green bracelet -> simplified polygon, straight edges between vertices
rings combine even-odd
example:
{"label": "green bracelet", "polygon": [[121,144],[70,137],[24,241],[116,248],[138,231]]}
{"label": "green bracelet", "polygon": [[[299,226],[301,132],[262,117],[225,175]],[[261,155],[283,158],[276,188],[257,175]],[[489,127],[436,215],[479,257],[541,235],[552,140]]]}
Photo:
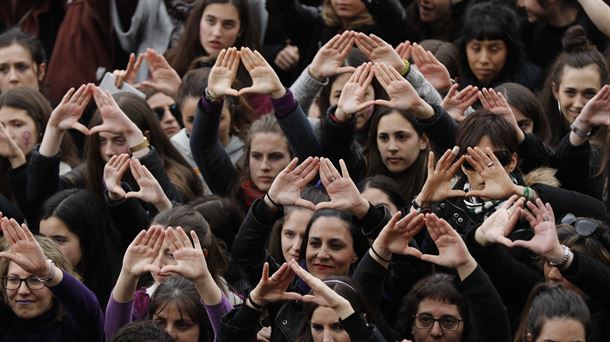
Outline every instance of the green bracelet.
{"label": "green bracelet", "polygon": [[528,186],[524,187],[524,193],[523,195],[527,201],[533,201],[531,190]]}

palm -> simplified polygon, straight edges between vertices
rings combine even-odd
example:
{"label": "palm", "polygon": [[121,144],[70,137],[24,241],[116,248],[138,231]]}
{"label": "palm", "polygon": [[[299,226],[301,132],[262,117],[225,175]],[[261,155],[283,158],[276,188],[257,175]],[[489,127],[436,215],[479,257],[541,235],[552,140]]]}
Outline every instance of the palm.
{"label": "palm", "polygon": [[275,81],[274,77],[268,72],[268,68],[265,66],[256,66],[250,70],[250,74],[252,78],[253,82],[252,88],[254,92],[263,94],[267,94],[276,89],[274,80]]}
{"label": "palm", "polygon": [[427,63],[417,67],[420,71],[435,89],[448,89],[451,85],[451,78],[447,69],[441,64],[431,63]]}
{"label": "palm", "polygon": [[12,261],[29,273],[38,274],[42,270],[46,268],[44,254],[40,246],[32,237],[31,239],[22,239],[17,241],[10,245],[10,251],[7,252],[6,256]]}
{"label": "palm", "polygon": [[445,235],[438,238],[435,242],[439,252],[438,258],[436,262],[439,265],[451,268],[455,268],[459,265],[462,264],[462,260],[466,260],[469,256],[465,248],[460,248],[459,244],[463,244],[463,242],[459,236],[453,236]]}
{"label": "palm", "polygon": [[155,86],[155,90],[156,89],[163,93],[168,94],[176,91],[176,89],[180,86],[181,80],[176,71],[170,68],[171,69],[161,69],[155,70],[152,74],[153,79],[151,83]]}
{"label": "palm", "polygon": [[73,103],[64,103],[57,106],[51,115],[53,122],[59,129],[63,130],[67,130],[73,127],[75,123],[77,123],[82,114],[84,110],[85,106],[80,105]]}
{"label": "palm", "polygon": [[398,54],[391,46],[387,45],[383,45],[377,47],[372,50],[369,58],[372,62],[379,63],[383,63],[394,67],[395,68],[398,66],[402,66],[403,62]]}
{"label": "palm", "polygon": [[351,179],[347,178],[340,178],[328,184],[325,188],[328,194],[331,199],[331,203],[335,209],[340,210],[349,210],[350,208],[357,207],[360,203],[360,199],[358,190]]}
{"label": "palm", "polygon": [[319,65],[319,72],[321,76],[327,77],[336,74],[337,70],[341,68],[344,60],[339,51],[335,49],[328,49],[320,52],[318,56],[322,62]]}
{"label": "palm", "polygon": [[277,197],[277,201],[283,205],[294,205],[300,197],[301,190],[305,185],[301,176],[292,174],[282,174],[276,178],[275,182],[277,182],[277,188],[282,190],[278,193]]}
{"label": "palm", "polygon": [[205,270],[207,269],[207,265],[202,250],[190,247],[186,247],[175,251],[173,255],[176,262],[175,269],[176,272],[189,279],[196,279],[201,277],[205,275]]}
{"label": "palm", "polygon": [[363,101],[366,90],[366,88],[362,87],[356,83],[350,83],[346,84],[342,91],[338,102],[338,106],[347,114],[352,114],[357,112],[362,109],[361,105]]}
{"label": "palm", "polygon": [[408,110],[419,103],[419,98],[417,94],[413,88],[406,80],[402,79],[403,80],[392,80],[389,84],[387,91],[390,98],[391,107],[400,110]]}
{"label": "palm", "polygon": [[105,185],[108,191],[116,194],[124,198],[125,192],[120,184],[123,175],[119,171],[118,169],[110,166],[106,165],[104,169],[104,173],[103,176]]}
{"label": "palm", "polygon": [[512,194],[513,183],[508,177],[508,176],[505,172],[504,174],[500,174],[495,177],[490,177],[485,179],[485,183],[483,191],[484,195],[480,196],[492,199],[505,199]]}
{"label": "palm", "polygon": [[132,274],[136,275],[140,275],[148,271],[154,260],[157,256],[157,251],[156,251],[148,246],[137,245],[139,246],[129,246],[125,254],[123,264],[123,268],[127,270]]}
{"label": "palm", "polygon": [[584,117],[593,125],[610,125],[610,101],[606,103],[599,101],[590,100],[585,106],[581,114]]}
{"label": "palm", "polygon": [[540,221],[534,228],[535,234],[533,238],[526,243],[528,248],[534,252],[539,255],[545,255],[552,250],[558,243],[557,233],[556,228],[554,222],[548,221]]}
{"label": "palm", "polygon": [[113,105],[109,104],[105,104],[99,108],[100,113],[103,119],[103,125],[102,123],[103,130],[110,132],[119,134],[123,133],[123,129],[126,125],[125,120],[126,120],[126,116],[118,106]]}
{"label": "palm", "polygon": [[221,66],[215,66],[212,70],[209,77],[208,86],[212,92],[218,96],[222,96],[227,95],[227,90],[231,89],[233,81],[235,77],[235,73],[227,67]]}
{"label": "palm", "polygon": [[145,179],[138,179],[137,182],[140,189],[137,193],[138,195],[137,197],[141,200],[148,203],[157,203],[164,195],[163,191],[160,187],[159,183],[155,180],[148,179],[144,178]]}

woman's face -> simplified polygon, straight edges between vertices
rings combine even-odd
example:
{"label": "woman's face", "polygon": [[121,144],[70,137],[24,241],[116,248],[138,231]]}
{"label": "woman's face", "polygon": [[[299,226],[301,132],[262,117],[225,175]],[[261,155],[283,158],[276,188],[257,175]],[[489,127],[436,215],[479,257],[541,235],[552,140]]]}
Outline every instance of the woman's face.
{"label": "woman's face", "polygon": [[509,105],[515,116],[517,123],[519,127],[523,132],[527,134],[535,132],[534,131],[534,121],[524,114],[522,111],[515,107],[511,105]]}
{"label": "woman's face", "polygon": [[350,19],[355,18],[361,15],[367,11],[366,7],[363,1],[359,0],[331,0],[331,5],[333,9],[339,18],[344,19]]}
{"label": "woman's face", "polygon": [[418,0],[419,17],[422,22],[430,24],[434,24],[439,22],[447,18],[451,15],[451,0]]}
{"label": "woman's face", "polygon": [[377,145],[382,161],[388,170],[393,173],[400,173],[410,168],[417,159],[420,153],[427,148],[428,140],[424,136],[420,136],[415,130],[412,124],[398,112],[394,111],[380,118],[377,128]]}
{"label": "woman's face", "polygon": [[217,55],[222,50],[233,46],[240,34],[241,24],[238,9],[234,5],[227,3],[222,4],[218,3],[214,3],[206,6],[201,18],[199,31],[200,43],[208,55],[213,56]]}
{"label": "woman's face", "polygon": [[[536,342],[557,341],[582,342],[586,342],[586,336],[585,329],[582,323],[574,319],[568,318],[553,318],[546,321],[543,325]],[[528,333],[528,342],[532,341],[532,336]]]}
{"label": "woman's face", "polygon": [[54,241],[63,254],[67,257],[72,265],[76,267],[80,262],[82,258],[82,251],[79,237],[70,230],[63,220],[53,216],[40,221],[40,234]]}
{"label": "woman's face", "polygon": [[200,330],[200,326],[187,315],[181,312],[175,303],[171,302],[164,306],[157,312],[153,314],[153,321],[158,324],[177,342],[196,342],[199,340]]}
{"label": "woman's face", "polygon": [[470,40],[466,45],[466,51],[469,67],[472,72],[480,83],[487,85],[491,83],[501,72],[506,62],[508,50],[504,40]]}
{"label": "woman's face", "polygon": [[261,191],[265,192],[268,191],[273,181],[277,175],[290,161],[290,154],[286,139],[281,134],[265,132],[255,134],[251,141],[249,157],[249,165],[250,177],[255,186]]}
{"label": "woman's face", "polygon": [[299,260],[300,250],[303,238],[307,225],[313,214],[312,210],[304,209],[294,209],[286,216],[281,231],[281,247],[284,259],[289,262],[292,259]]}
{"label": "woman's face", "polygon": [[[469,169],[462,165],[462,170],[467,177],[471,190],[479,190],[484,189],[485,183],[482,177],[474,170]],[[494,152],[502,151],[502,149],[494,146],[491,142],[488,136],[483,136],[478,145],[477,145],[480,149],[484,151],[488,147]],[[515,168],[517,163],[517,158],[516,154],[512,154],[511,158],[507,164],[503,166],[506,172],[508,173],[512,172]]]}
{"label": "woman's face", "polygon": [[[50,290],[46,287],[33,290],[28,287],[25,282],[21,282],[19,288],[15,290],[6,290],[6,296],[8,303],[15,315],[21,319],[31,319],[39,316],[49,310],[52,306],[53,296]],[[23,279],[34,277],[34,275],[24,270],[19,266],[13,262],[9,262],[9,266],[7,272],[7,276],[11,277],[15,277]]]}
{"label": "woman's face", "polygon": [[565,64],[559,86],[553,85],[553,95],[558,102],[563,116],[571,124],[580,113],[585,105],[601,88],[601,77],[596,65],[589,65],[583,68],[574,68]]}
{"label": "woman's face", "polygon": [[[164,239],[162,247],[153,262],[153,265],[157,266],[160,269],[167,265],[175,265],[176,262],[170,250],[170,246],[171,242],[167,239]],[[174,276],[174,273],[170,272],[166,273],[156,272],[150,272],[156,284],[160,284],[170,277]]]}
{"label": "woman's face", "polygon": [[313,312],[310,321],[310,327],[312,336],[314,342],[323,342],[327,341],[340,342],[350,342],[351,340],[349,335],[344,329],[339,321],[339,316],[334,310],[326,307],[318,306]]}
{"label": "woman's face", "polygon": [[[161,128],[167,137],[170,138],[181,130],[178,122],[176,118],[170,110],[170,106],[175,105],[174,99],[164,94],[159,92],[151,96],[146,100],[148,104],[155,112],[159,121]],[[158,115],[156,111],[162,111],[163,115]]]}
{"label": "woman's face", "polygon": [[398,208],[393,204],[388,195],[384,192],[376,188],[368,187],[360,194],[368,201],[375,206],[382,205],[386,206],[389,210],[392,215],[398,211]]}
{"label": "woman's face", "polygon": [[[353,73],[345,73],[336,77],[335,81],[332,84],[330,94],[329,102],[331,106],[337,105],[342,90],[349,79]],[[372,115],[374,110],[374,106],[370,106],[356,113],[356,129],[362,129],[370,119]],[[375,95],[374,88],[370,85],[369,85],[363,98],[363,102],[374,100]]]}
{"label": "woman's face", "polygon": [[44,63],[39,66],[33,61],[31,53],[21,45],[16,43],[0,49],[0,93],[16,87],[27,87],[35,90],[39,90],[39,81],[41,81],[44,75],[45,65]]}
{"label": "woman's face", "polygon": [[353,247],[353,239],[350,232],[348,223],[336,217],[319,217],[312,225],[309,232],[308,241],[306,251],[306,262],[308,271],[318,278],[323,279],[329,276],[340,275],[348,275],[351,265],[358,259]]}
{"label": "woman's face", "polygon": [[200,98],[194,97],[186,97],[183,101],[181,105],[181,109],[183,124],[185,128],[188,135],[190,136],[192,129],[196,112],[197,104]]}
{"label": "woman's face", "polygon": [[100,132],[97,137],[99,149],[101,157],[106,164],[112,156],[121,154],[125,153],[130,154],[129,146],[126,140],[123,135],[109,132]]}
{"label": "woman's face", "polygon": [[20,109],[5,106],[5,107],[0,108],[0,123],[6,128],[7,132],[16,143],[24,154],[25,156],[29,155],[32,150],[33,146],[39,142],[39,133],[36,125],[34,121],[27,111]]}
{"label": "woman's face", "polygon": [[[456,305],[432,299],[424,299],[419,304],[412,330],[415,342],[461,342],[464,328],[463,320]],[[430,328],[418,328],[418,326],[422,326],[423,322],[430,322],[431,319],[440,319],[443,318],[453,320],[459,320],[457,329],[453,330],[442,329],[439,322],[436,320]]]}

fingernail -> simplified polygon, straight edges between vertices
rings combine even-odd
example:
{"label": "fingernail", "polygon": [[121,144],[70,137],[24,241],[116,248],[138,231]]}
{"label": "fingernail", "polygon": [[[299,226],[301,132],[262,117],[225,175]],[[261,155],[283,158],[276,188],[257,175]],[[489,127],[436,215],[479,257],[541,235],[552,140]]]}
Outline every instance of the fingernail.
{"label": "fingernail", "polygon": [[459,152],[460,148],[458,146],[454,146],[451,152],[453,155],[457,156]]}

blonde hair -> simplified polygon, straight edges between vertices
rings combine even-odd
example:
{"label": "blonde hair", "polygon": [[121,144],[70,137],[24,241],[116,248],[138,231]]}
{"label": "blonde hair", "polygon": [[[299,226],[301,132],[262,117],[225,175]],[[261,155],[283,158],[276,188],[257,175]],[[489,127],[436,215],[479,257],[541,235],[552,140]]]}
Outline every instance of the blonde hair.
{"label": "blonde hair", "polygon": [[[322,7],[322,17],[324,22],[326,26],[335,27],[343,27],[342,22],[332,6],[331,0],[324,0]],[[368,10],[359,16],[353,19],[349,22],[348,27],[344,27],[344,29],[351,29],[358,26],[365,25],[369,25],[374,23],[373,19]]]}

